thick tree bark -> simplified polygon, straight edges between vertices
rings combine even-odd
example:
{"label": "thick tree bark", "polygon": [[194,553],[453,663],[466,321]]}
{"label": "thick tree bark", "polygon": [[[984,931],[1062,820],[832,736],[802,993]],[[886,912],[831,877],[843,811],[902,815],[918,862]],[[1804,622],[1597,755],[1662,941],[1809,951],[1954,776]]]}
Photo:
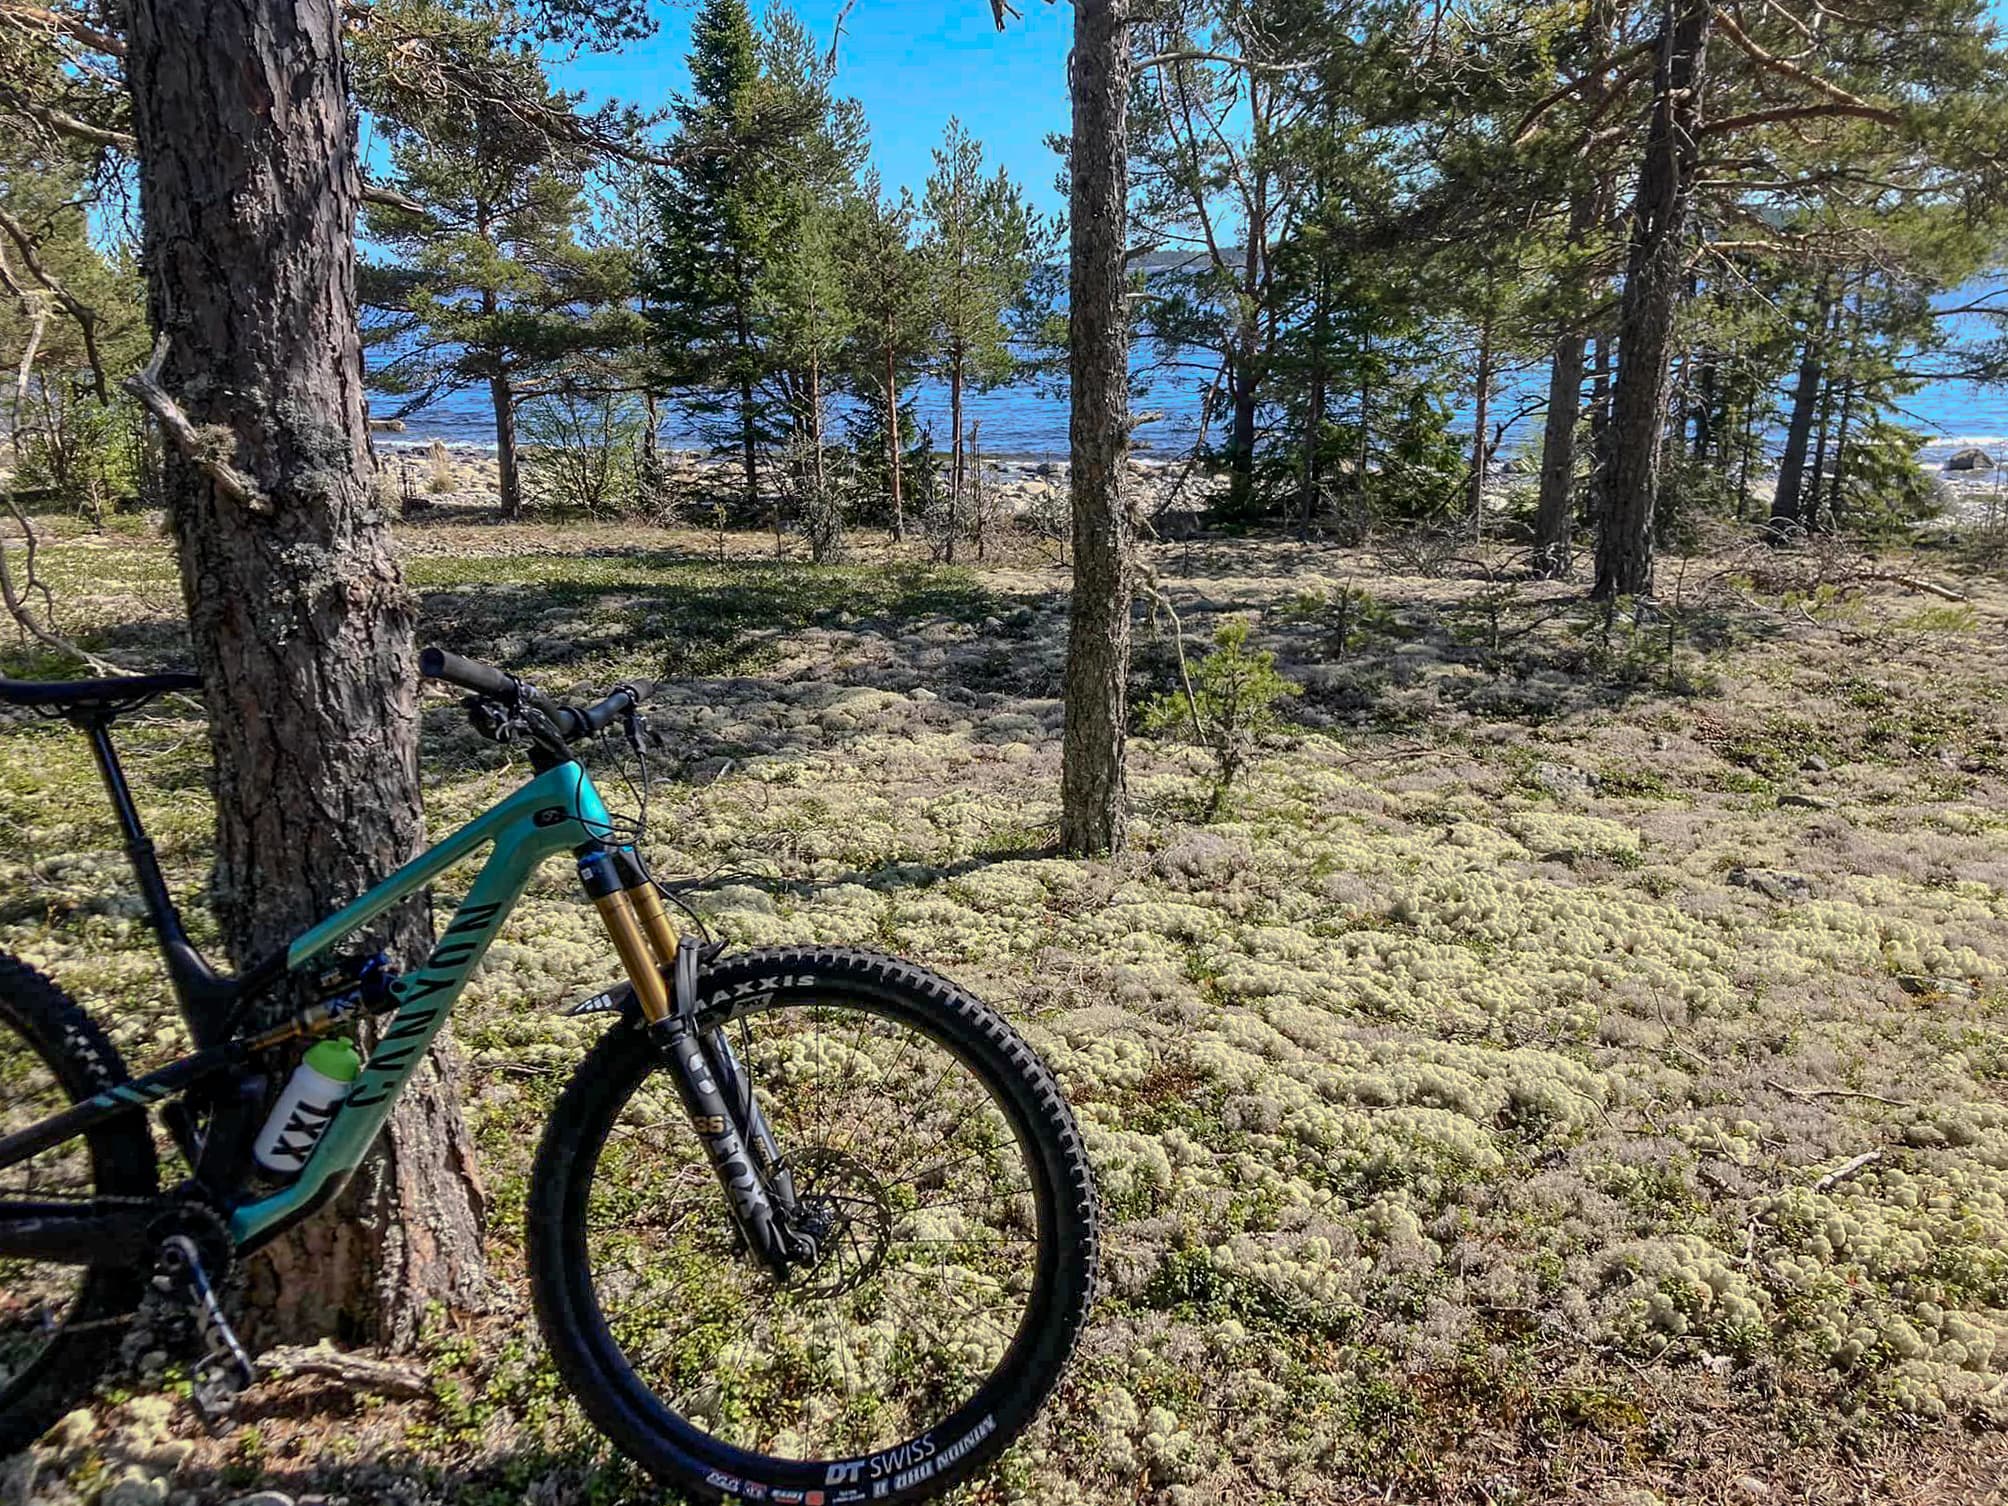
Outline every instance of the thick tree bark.
{"label": "thick tree bark", "polygon": [[[421,844],[413,638],[415,603],[403,584],[372,491],[354,277],[355,139],[343,61],[341,9],[335,0],[133,0],[128,55],[152,322],[171,341],[161,384],[256,489],[255,507],[232,499],[186,456],[170,452],[165,480],[197,662],[205,678],[219,811],[215,895],[224,938],[239,965],[282,943],[408,858]],[[481,1202],[451,1056],[438,1053],[412,1084],[337,1215],[319,1217],[257,1258],[248,1284],[261,1339],[323,1333],[412,1343],[428,1303],[465,1304],[481,1294]],[[374,937],[409,965],[424,955],[430,928],[424,904],[409,904],[380,922]]]}
{"label": "thick tree bark", "polygon": [[505,521],[520,518],[522,510],[522,501],[516,409],[512,385],[506,375],[492,376],[489,383],[496,430],[500,515]]}
{"label": "thick tree bark", "polygon": [[1545,577],[1559,579],[1568,573],[1576,507],[1575,476],[1578,431],[1581,415],[1581,396],[1587,341],[1580,331],[1570,331],[1556,342],[1551,359],[1551,374],[1544,427],[1542,461],[1535,526],[1535,553],[1538,571]]}
{"label": "thick tree bark", "polygon": [[1075,0],[1071,76],[1069,361],[1071,382],[1070,471],[1074,564],[1065,688],[1061,845],[1074,854],[1121,850],[1126,836],[1125,746],[1131,626],[1131,528],[1124,489],[1129,442],[1126,253],[1130,0]]}
{"label": "thick tree bark", "polygon": [[1713,15],[1710,0],[1664,0],[1652,118],[1632,220],[1626,282],[1620,309],[1619,350],[1606,485],[1598,537],[1595,599],[1651,593],[1653,582],[1653,521],[1662,477],[1665,434],[1671,397],[1670,358],[1676,313],[1685,281],[1684,267],[1698,154],[1699,102],[1705,79],[1706,46]]}

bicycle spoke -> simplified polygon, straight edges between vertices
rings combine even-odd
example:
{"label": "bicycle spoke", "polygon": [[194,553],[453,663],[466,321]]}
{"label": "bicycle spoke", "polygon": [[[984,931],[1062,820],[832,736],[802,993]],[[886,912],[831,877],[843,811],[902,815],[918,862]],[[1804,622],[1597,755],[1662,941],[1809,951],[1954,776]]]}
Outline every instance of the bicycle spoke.
{"label": "bicycle spoke", "polygon": [[[779,1286],[737,1243],[725,1196],[694,1138],[679,1121],[635,1125],[625,1114],[618,1148],[611,1137],[593,1186],[589,1241],[594,1276],[609,1323],[638,1375],[681,1415],[736,1446],[811,1458],[857,1454],[916,1434],[959,1406],[1008,1350],[1033,1299],[1041,1236],[1026,1203],[1034,1188],[1024,1150],[987,1085],[932,1036],[882,1014],[815,1004],[747,1011],[732,1030],[739,1067],[792,1170],[801,1208],[830,1224],[820,1259]],[[630,1115],[659,1078],[649,1078],[631,1101]]]}

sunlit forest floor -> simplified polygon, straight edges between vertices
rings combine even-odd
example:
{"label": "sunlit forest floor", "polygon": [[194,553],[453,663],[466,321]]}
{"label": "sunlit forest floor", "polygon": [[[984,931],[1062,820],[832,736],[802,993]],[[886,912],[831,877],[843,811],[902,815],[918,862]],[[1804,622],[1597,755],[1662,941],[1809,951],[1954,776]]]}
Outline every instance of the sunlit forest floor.
{"label": "sunlit forest floor", "polygon": [[[1275,539],[1154,545],[1155,582],[1195,643],[1236,612],[1306,692],[1217,822],[1203,824],[1206,761],[1191,748],[1134,743],[1135,849],[1115,862],[1055,858],[1066,574],[1030,544],[1007,566],[851,565],[776,563],[763,539],[576,528],[435,523],[399,532],[429,640],[528,672],[555,691],[660,676],[651,853],[727,937],[872,945],[926,961],[996,1001],[1056,1066],[1084,1125],[1107,1207],[1105,1295],[1081,1360],[1037,1429],[963,1500],[1044,1502],[1997,1500],[2008,1456],[2008,555],[1977,544],[1915,556],[1721,549],[1661,566],[1667,611],[1638,623],[1526,578],[1509,551],[1409,541],[1345,551]],[[88,1497],[120,1482],[209,1503],[265,1490],[362,1502],[611,1500],[650,1493],[587,1429],[540,1354],[520,1270],[524,1180],[545,1111],[597,1026],[549,1012],[608,983],[616,965],[563,864],[551,866],[498,943],[456,1022],[491,1199],[496,1298],[487,1313],[439,1315],[413,1400],[301,1378],[251,1392],[237,1432],[209,1438],[172,1391],[114,1390],[0,1482],[0,1499]],[[135,1065],[157,1064],[177,1043],[84,745],[65,729],[18,717],[0,724],[0,938],[103,1012]],[[65,537],[43,553],[67,631],[131,666],[178,662],[180,601],[167,548],[152,536]],[[209,823],[200,720],[173,703],[132,721],[123,738],[143,806],[184,893],[204,882]],[[430,812],[445,830],[520,779],[518,756],[477,739],[438,692],[426,716]],[[1163,692],[1177,676],[1164,612],[1140,631],[1139,677]]]}

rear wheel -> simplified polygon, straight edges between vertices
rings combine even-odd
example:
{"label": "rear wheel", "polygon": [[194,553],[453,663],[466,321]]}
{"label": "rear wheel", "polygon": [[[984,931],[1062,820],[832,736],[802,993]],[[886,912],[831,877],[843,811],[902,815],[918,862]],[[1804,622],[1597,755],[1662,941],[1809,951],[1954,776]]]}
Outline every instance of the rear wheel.
{"label": "rear wheel", "polygon": [[[0,1458],[24,1448],[88,1394],[101,1372],[114,1358],[124,1329],[144,1290],[145,1273],[126,1267],[85,1267],[0,1257]],[[48,978],[16,959],[0,953],[0,1138],[17,1131],[128,1078],[123,1063],[103,1032]],[[158,1164],[142,1110],[136,1110],[16,1166],[0,1170],[0,1199],[87,1200],[95,1196],[149,1198],[157,1193]]]}
{"label": "rear wheel", "polygon": [[704,1499],[910,1501],[937,1494],[989,1461],[1031,1420],[1054,1386],[1084,1326],[1094,1279],[1096,1208],[1080,1136],[1048,1070],[996,1013],[941,978],[892,959],[854,952],[803,949],[748,953],[704,973],[699,1024],[729,1043],[785,1158],[823,1255],[778,1283],[738,1238],[730,1209],[651,1041],[626,1020],[603,1038],[570,1084],[547,1130],[531,1188],[529,1243],[537,1310],[558,1365],[588,1413],[618,1446],[661,1478]]}

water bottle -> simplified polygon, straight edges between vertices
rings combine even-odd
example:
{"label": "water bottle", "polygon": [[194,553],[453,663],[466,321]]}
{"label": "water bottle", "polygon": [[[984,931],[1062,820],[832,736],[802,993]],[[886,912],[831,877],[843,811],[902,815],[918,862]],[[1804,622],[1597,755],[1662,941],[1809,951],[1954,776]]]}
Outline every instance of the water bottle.
{"label": "water bottle", "polygon": [[276,1175],[289,1176],[298,1173],[342,1105],[361,1070],[361,1059],[355,1047],[345,1039],[324,1040],[308,1050],[280,1097],[252,1149],[259,1166]]}

